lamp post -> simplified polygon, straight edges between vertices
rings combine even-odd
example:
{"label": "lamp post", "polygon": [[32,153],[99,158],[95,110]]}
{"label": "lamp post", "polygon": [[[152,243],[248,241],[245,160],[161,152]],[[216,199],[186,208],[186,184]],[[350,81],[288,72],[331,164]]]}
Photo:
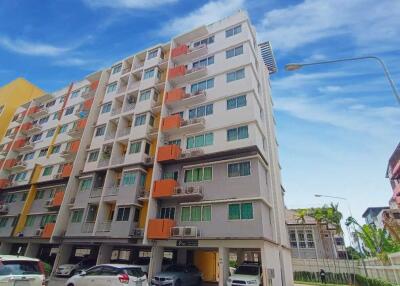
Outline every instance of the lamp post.
{"label": "lamp post", "polygon": [[394,96],[399,104],[400,104],[400,96],[398,91],[390,74],[388,69],[383,61],[383,60],[376,56],[361,56],[363,57],[358,57],[346,58],[338,59],[308,63],[290,63],[285,65],[285,69],[288,71],[294,71],[302,68],[308,66],[327,64],[342,62],[350,61],[367,60],[369,59],[376,60],[380,65],[383,69],[385,76],[387,79],[392,90]]}
{"label": "lamp post", "polygon": [[[342,200],[346,202],[349,213],[352,218],[352,214],[350,204],[347,198],[336,196],[323,195],[319,194],[315,194],[314,196],[320,198],[331,198],[339,200]],[[368,274],[365,263],[364,258],[360,254],[360,256],[364,271],[366,277],[368,277]],[[362,254],[361,244],[357,235],[355,235],[357,246],[360,253],[361,254]],[[355,228],[353,224],[353,230],[355,234]],[[346,251],[346,256],[347,254],[347,249]],[[350,232],[350,236],[351,238],[351,234]]]}

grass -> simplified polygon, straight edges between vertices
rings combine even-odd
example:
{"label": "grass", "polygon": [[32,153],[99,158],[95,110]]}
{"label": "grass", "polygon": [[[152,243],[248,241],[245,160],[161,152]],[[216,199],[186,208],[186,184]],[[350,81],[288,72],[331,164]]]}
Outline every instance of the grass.
{"label": "grass", "polygon": [[324,284],[317,282],[309,282],[299,281],[295,281],[295,284],[309,285],[322,286],[347,286],[347,284]]}

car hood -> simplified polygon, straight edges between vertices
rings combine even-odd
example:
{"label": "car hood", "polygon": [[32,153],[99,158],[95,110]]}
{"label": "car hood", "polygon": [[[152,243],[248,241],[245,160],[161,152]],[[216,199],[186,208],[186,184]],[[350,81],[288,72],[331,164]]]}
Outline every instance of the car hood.
{"label": "car hood", "polygon": [[155,275],[156,277],[163,278],[170,278],[177,277],[183,274],[182,272],[161,272],[163,273],[159,273]]}
{"label": "car hood", "polygon": [[260,277],[255,275],[249,275],[239,274],[235,274],[229,277],[231,278],[229,279],[234,280],[246,280],[244,281],[253,280],[260,280]]}
{"label": "car hood", "polygon": [[76,265],[74,264],[65,264],[61,265],[57,268],[62,269],[71,269],[76,267]]}

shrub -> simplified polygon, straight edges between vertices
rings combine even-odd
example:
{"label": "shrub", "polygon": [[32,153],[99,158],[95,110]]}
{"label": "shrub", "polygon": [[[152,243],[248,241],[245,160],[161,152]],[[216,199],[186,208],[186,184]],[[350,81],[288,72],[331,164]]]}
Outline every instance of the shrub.
{"label": "shrub", "polygon": [[389,282],[374,278],[370,278],[360,275],[356,274],[355,276],[356,284],[359,286],[393,286],[395,285]]}

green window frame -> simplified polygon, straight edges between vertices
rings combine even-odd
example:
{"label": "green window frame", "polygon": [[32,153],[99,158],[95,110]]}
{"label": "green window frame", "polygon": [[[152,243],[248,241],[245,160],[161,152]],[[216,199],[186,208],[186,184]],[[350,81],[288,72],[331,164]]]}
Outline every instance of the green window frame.
{"label": "green window frame", "polygon": [[91,188],[92,183],[92,179],[90,178],[86,178],[88,179],[83,179],[81,182],[80,190],[83,191],[90,190]]}
{"label": "green window frame", "polygon": [[43,199],[44,195],[44,190],[37,190],[35,197],[35,200],[39,199]]}
{"label": "green window frame", "polygon": [[187,142],[186,147],[187,149],[203,147],[213,145],[213,133],[205,133],[207,134],[203,134],[190,137],[187,138]]}
{"label": "green window frame", "polygon": [[211,181],[213,176],[213,171],[211,166],[206,166],[208,167],[202,167],[190,169],[185,170],[184,182],[186,183],[190,182],[194,182]]}
{"label": "green window frame", "polygon": [[99,150],[95,150],[97,151],[93,151],[89,153],[88,158],[88,162],[94,162],[98,160],[99,152]]}
{"label": "green window frame", "polygon": [[29,215],[29,217],[28,215],[25,223],[25,227],[31,227],[33,226],[35,222],[36,216]]}
{"label": "green window frame", "polygon": [[142,141],[135,141],[130,143],[129,154],[140,153],[142,144]]}
{"label": "green window frame", "polygon": [[0,219],[0,228],[6,227],[8,220],[8,218],[7,217],[3,217],[1,218]]}
{"label": "green window frame", "polygon": [[82,209],[78,209],[80,210],[75,210],[72,212],[71,223],[80,223],[82,220],[83,216],[83,212],[84,210]]}
{"label": "green window frame", "polygon": [[122,184],[125,185],[133,185],[135,183],[136,177],[136,173],[132,172],[124,172],[123,177]]}
{"label": "green window frame", "polygon": [[228,219],[231,220],[247,220],[252,219],[254,218],[253,211],[253,203],[237,203],[233,204],[229,204],[228,207]]}
{"label": "green window frame", "polygon": [[186,206],[181,208],[181,221],[184,222],[199,222],[203,221],[204,222],[211,221],[212,214],[211,211],[211,205],[197,205],[193,206]]}
{"label": "green window frame", "polygon": [[44,168],[43,172],[43,176],[48,176],[52,174],[53,168],[55,166],[48,166]]}
{"label": "green window frame", "polygon": [[235,177],[246,176],[251,175],[251,168],[250,161],[245,161],[247,162],[234,163],[228,164],[228,177]]}
{"label": "green window frame", "polygon": [[246,125],[247,126],[243,126],[236,128],[228,129],[227,132],[227,141],[234,141],[243,139],[247,139],[249,136],[248,130],[248,126]]}

